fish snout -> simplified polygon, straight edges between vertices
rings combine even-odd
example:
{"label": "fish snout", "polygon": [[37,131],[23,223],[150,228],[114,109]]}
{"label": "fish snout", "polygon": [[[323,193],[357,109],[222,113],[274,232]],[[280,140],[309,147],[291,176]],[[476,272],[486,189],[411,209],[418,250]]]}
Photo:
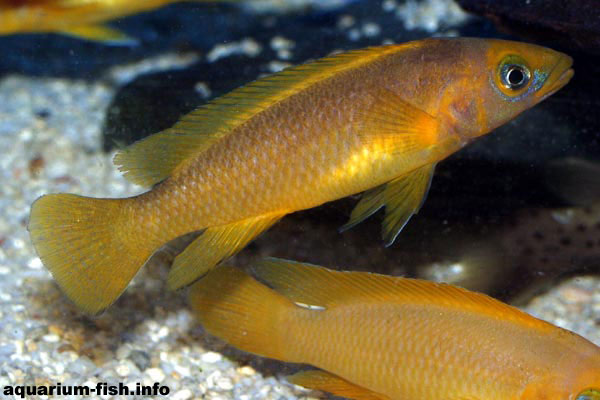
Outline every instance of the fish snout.
{"label": "fish snout", "polygon": [[571,68],[573,64],[573,58],[564,54],[558,59],[558,62],[552,67],[545,86],[540,92],[541,97],[540,101],[545,99],[555,93],[567,84],[574,75],[574,70]]}

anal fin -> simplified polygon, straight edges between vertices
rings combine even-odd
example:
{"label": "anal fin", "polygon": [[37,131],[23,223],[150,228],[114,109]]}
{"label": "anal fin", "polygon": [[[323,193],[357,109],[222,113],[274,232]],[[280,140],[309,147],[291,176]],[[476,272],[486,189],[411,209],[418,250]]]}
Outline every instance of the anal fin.
{"label": "anal fin", "polygon": [[287,378],[288,382],[311,389],[323,391],[331,393],[335,395],[349,398],[357,400],[391,400],[386,395],[381,395],[351,383],[337,376],[327,372],[318,370],[310,370],[297,373]]}
{"label": "anal fin", "polygon": [[205,274],[217,264],[232,256],[242,249],[251,241],[278,221],[286,214],[271,214],[248,219],[231,224],[207,228],[200,237],[196,239],[180,254],[175,258],[167,280],[168,289],[175,290],[190,284]]}
{"label": "anal fin", "polygon": [[60,31],[62,34],[82,39],[100,42],[112,45],[132,46],[138,44],[137,40],[116,29],[102,25],[85,25],[83,26],[78,26],[65,28]]}

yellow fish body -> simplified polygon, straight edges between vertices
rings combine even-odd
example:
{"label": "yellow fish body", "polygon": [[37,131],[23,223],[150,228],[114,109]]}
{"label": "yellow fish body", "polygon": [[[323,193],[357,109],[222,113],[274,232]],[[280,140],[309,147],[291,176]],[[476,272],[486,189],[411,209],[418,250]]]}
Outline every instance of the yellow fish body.
{"label": "yellow fish body", "polygon": [[300,373],[289,378],[293,383],[355,399],[538,400],[600,400],[600,348],[580,336],[545,322],[487,296],[450,285],[360,272],[337,272],[314,266],[272,259],[255,267],[254,273],[266,286],[234,267],[218,267],[193,286],[190,295],[190,303],[206,330],[245,351],[289,362],[310,364],[322,369]]}
{"label": "yellow fish body", "polygon": [[65,194],[43,196],[33,204],[28,228],[40,258],[70,298],[86,312],[99,312],[111,304],[157,248],[184,234],[199,231],[203,234],[176,258],[167,282],[172,290],[191,283],[215,265],[235,253],[286,214],[366,191],[345,227],[355,225],[385,205],[386,211],[383,227],[384,240],[390,245],[412,214],[417,212],[428,190],[435,164],[473,139],[502,124],[561,88],[572,76],[570,57],[543,47],[515,42],[463,38],[459,39],[431,39],[399,45],[376,47],[332,56],[260,79],[193,111],[169,129],[138,142],[116,155],[115,162],[131,181],[154,188],[138,197],[123,199],[94,199]]}
{"label": "yellow fish body", "polygon": [[102,25],[107,21],[141,12],[148,11],[178,1],[176,0],[0,0],[0,35],[6,35],[20,33],[60,33],[85,39],[117,44],[126,44],[135,41],[118,30]]}

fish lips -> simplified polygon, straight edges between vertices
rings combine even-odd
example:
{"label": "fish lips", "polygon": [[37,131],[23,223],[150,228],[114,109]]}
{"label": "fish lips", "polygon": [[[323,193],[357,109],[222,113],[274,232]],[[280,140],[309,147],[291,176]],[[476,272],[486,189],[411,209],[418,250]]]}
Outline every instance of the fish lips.
{"label": "fish lips", "polygon": [[567,84],[574,75],[574,71],[571,67],[573,63],[573,59],[571,57],[565,55],[565,56],[560,58],[559,62],[553,67],[548,78],[545,91],[544,89],[541,95],[540,101],[544,100],[555,93]]}

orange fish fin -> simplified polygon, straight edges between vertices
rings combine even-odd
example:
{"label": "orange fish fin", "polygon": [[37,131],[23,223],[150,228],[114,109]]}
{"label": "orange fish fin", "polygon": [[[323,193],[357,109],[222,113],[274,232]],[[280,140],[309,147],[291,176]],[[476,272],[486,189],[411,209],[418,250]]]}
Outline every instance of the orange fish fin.
{"label": "orange fish fin", "polygon": [[385,206],[386,212],[383,223],[382,234],[387,246],[390,246],[411,217],[419,211],[427,195],[433,175],[435,164],[430,164],[421,167],[407,174],[392,181],[363,193],[362,198],[353,210],[349,220],[339,231],[344,231],[351,228],[364,220]]}
{"label": "orange fish fin", "polygon": [[252,218],[226,225],[207,228],[200,237],[195,240],[180,254],[176,257],[168,276],[167,284],[169,289],[175,290],[190,284],[205,274],[217,264],[232,256],[242,249],[251,241],[278,221],[286,214],[277,214]]}
{"label": "orange fish fin", "polygon": [[428,164],[417,169],[388,183],[383,194],[386,207],[386,212],[382,228],[383,238],[387,246],[392,245],[397,236],[412,216],[419,211],[428,193],[436,164]]}
{"label": "orange fish fin", "polygon": [[357,50],[328,57],[309,63],[289,68],[267,77],[255,81],[237,89],[202,106],[181,118],[173,127],[135,143],[115,156],[115,163],[124,174],[126,178],[135,183],[149,186],[155,184],[168,177],[185,160],[199,154],[259,113],[275,104],[341,72],[357,68],[379,57],[411,47],[416,44],[402,44],[404,45],[383,46]]}
{"label": "orange fish fin", "polygon": [[375,213],[385,205],[384,194],[386,184],[384,184],[364,192],[362,195],[360,200],[352,211],[348,222],[339,229],[341,233],[357,225]]}
{"label": "orange fish fin", "polygon": [[427,151],[437,143],[439,124],[437,119],[426,112],[406,101],[388,89],[381,89],[374,95],[375,99],[370,107],[365,109],[358,125],[358,134],[366,146],[376,148],[381,152],[393,154],[406,154]]}
{"label": "orange fish fin", "polygon": [[137,39],[132,38],[118,30],[107,26],[99,25],[87,25],[83,26],[67,27],[61,29],[59,33],[85,40],[100,42],[105,44],[127,46],[137,45],[138,43]]}
{"label": "orange fish fin", "polygon": [[114,163],[129,181],[142,186],[152,186],[169,177],[177,167],[186,159],[208,147],[213,143],[213,137],[207,135],[199,136],[192,132],[182,132],[176,133],[166,130],[143,139],[117,152],[114,158]]}
{"label": "orange fish fin", "polygon": [[321,308],[326,308],[340,301],[345,295],[340,292],[343,288],[343,281],[336,281],[331,271],[325,268],[310,264],[275,258],[267,258],[253,266],[252,271],[257,278],[276,291],[292,301],[306,308],[314,307]]}
{"label": "orange fish fin", "polygon": [[358,400],[388,400],[391,398],[376,393],[349,382],[340,377],[325,371],[317,370],[301,371],[286,378],[290,383],[312,389],[331,393],[337,396]]}
{"label": "orange fish fin", "polygon": [[205,277],[194,284],[189,293],[189,302],[193,311],[208,332],[245,351],[264,356],[286,361],[285,346],[281,346],[279,338],[282,324],[281,319],[289,310],[293,310],[293,303],[257,281],[238,268],[227,266],[219,266],[208,273]]}
{"label": "orange fish fin", "polygon": [[400,304],[404,303],[433,305],[441,307],[477,312],[497,318],[518,321],[524,324],[542,329],[546,328],[553,329],[550,324],[532,317],[516,308],[503,303],[486,295],[469,291],[460,287],[423,280],[395,277],[365,272],[341,272],[309,264],[273,258],[268,258],[254,266],[253,273],[257,278],[276,291],[304,308],[312,308],[307,306],[315,306],[327,309],[342,305],[370,302],[377,303],[383,302]]}
{"label": "orange fish fin", "polygon": [[137,272],[154,252],[150,245],[144,246],[145,242],[130,244],[127,240],[137,240],[123,231],[122,216],[123,205],[130,199],[98,199],[66,194],[53,194],[41,197],[33,203],[28,228],[33,243],[40,258],[69,298],[85,312],[95,314],[100,313],[117,299]]}

